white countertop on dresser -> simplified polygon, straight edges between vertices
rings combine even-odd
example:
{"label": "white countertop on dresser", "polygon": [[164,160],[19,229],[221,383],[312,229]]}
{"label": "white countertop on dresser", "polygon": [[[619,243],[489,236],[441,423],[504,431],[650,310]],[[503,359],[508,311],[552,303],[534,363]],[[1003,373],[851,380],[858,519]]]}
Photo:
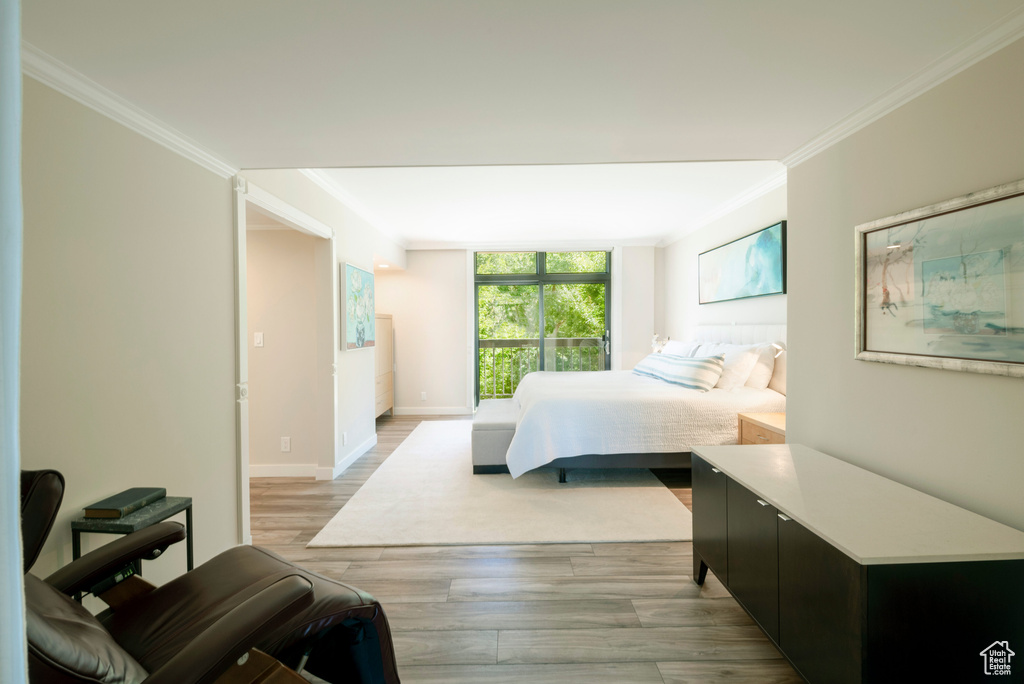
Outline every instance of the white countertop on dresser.
{"label": "white countertop on dresser", "polygon": [[863,565],[930,562],[1024,559],[1024,532],[1005,525],[799,444],[694,447],[693,452],[789,516]]}

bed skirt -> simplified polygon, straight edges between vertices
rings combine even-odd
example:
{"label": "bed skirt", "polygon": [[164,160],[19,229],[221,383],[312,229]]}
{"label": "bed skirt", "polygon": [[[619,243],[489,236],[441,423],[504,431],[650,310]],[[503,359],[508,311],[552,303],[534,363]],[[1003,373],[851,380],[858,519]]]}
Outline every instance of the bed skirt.
{"label": "bed skirt", "polygon": [[[571,468],[691,468],[691,452],[673,452],[671,453],[621,454],[597,454],[558,458],[541,467],[554,469]],[[510,472],[507,465],[473,465],[473,474],[497,474]]]}

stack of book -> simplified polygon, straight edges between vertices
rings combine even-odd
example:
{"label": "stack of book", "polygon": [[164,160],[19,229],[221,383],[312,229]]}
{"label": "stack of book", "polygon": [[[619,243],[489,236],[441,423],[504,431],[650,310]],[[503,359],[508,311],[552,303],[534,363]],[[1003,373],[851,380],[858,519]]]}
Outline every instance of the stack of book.
{"label": "stack of book", "polygon": [[121,518],[165,497],[167,491],[163,488],[132,488],[97,502],[84,509],[84,518]]}

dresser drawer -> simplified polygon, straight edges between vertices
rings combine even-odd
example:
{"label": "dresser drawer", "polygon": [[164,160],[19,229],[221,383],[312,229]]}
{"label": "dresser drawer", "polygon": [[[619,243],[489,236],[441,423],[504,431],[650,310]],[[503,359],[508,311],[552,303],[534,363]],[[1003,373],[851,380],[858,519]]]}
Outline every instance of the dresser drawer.
{"label": "dresser drawer", "polygon": [[742,444],[780,444],[785,443],[785,436],[761,426],[743,420],[742,425]]}
{"label": "dresser drawer", "polygon": [[393,408],[393,394],[390,390],[378,396],[375,403],[375,415],[379,416],[385,411]]}

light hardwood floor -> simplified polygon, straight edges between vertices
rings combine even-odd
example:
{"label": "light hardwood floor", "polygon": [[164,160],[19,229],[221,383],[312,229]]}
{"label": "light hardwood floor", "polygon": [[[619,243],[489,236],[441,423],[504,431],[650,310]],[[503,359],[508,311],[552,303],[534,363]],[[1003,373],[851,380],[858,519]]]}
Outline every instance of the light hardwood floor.
{"label": "light hardwood floor", "polygon": [[[691,582],[691,543],[574,544],[308,549],[304,547],[407,436],[423,418],[399,416],[377,420],[378,445],[332,482],[293,478],[261,478],[250,481],[253,541],[311,569],[369,591],[381,601],[392,628],[403,683],[486,684],[521,682],[561,684],[566,682],[668,684],[715,682],[794,684],[802,680],[711,573],[703,588]],[[656,473],[689,508],[690,504],[689,476],[667,471]]]}

